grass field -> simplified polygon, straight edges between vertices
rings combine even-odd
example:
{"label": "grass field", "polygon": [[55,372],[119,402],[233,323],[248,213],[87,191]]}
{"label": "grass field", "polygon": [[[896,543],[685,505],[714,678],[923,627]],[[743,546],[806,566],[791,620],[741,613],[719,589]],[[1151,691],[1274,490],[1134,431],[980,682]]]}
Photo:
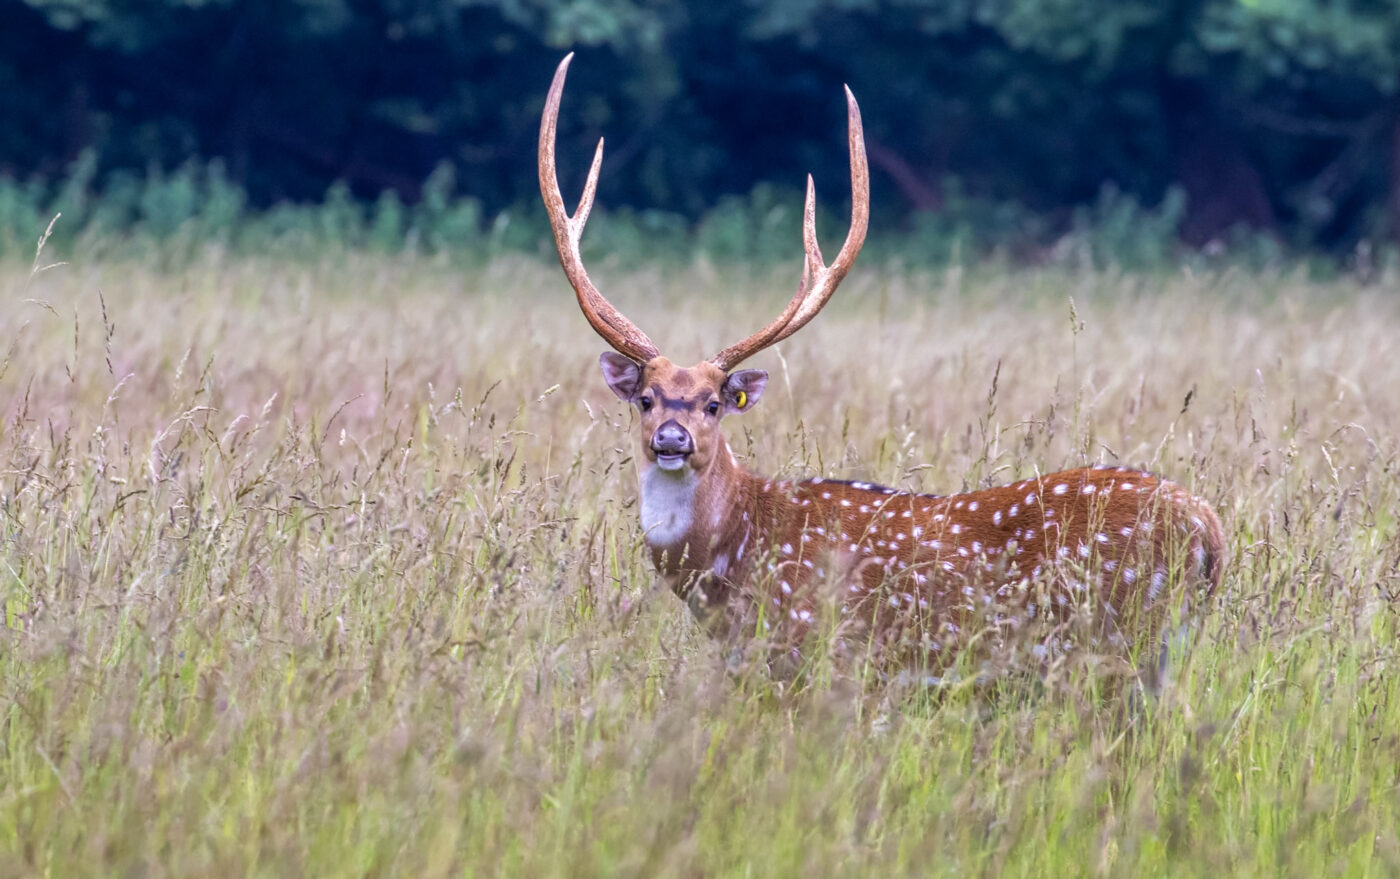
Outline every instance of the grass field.
{"label": "grass field", "polygon": [[[863,263],[813,325],[752,363],[774,375],[760,408],[727,424],[736,451],[763,472],[860,478],[944,493],[1093,461],[1149,466],[1216,502],[1232,548],[1225,583],[1171,689],[1130,711],[1084,672],[1005,692],[967,687],[900,697],[817,674],[799,692],[759,678],[733,680],[672,595],[658,591],[639,543],[629,413],[605,388],[595,363],[602,345],[587,327],[556,264],[503,260],[477,269],[354,254],[305,264],[210,257],[181,270],[82,260],[31,277],[27,263],[0,266],[3,638],[0,644],[0,876],[853,876],[962,875],[1385,876],[1400,873],[1400,460],[1400,301],[1394,287],[1232,274],[1151,278],[1064,271],[914,273]],[[717,269],[612,271],[598,265],[594,278],[673,358],[691,363],[757,327],[785,303],[795,276]]]}

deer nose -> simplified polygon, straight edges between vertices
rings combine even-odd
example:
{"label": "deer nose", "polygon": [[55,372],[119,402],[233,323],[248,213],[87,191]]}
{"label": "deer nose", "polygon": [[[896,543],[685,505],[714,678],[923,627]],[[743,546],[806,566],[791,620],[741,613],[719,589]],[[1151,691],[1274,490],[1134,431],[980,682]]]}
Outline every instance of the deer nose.
{"label": "deer nose", "polygon": [[684,455],[692,453],[694,449],[693,439],[687,430],[675,420],[671,419],[659,426],[654,433],[651,442],[652,449],[659,455]]}

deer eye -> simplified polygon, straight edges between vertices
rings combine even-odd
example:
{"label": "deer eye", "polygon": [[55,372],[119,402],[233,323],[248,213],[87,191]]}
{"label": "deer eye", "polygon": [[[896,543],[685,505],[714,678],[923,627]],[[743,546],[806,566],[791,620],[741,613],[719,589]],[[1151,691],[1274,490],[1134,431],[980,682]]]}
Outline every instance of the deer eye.
{"label": "deer eye", "polygon": [[652,400],[650,396],[644,395],[639,398],[638,402],[640,407],[643,412],[649,411],[652,406]]}
{"label": "deer eye", "polygon": [[719,410],[719,405],[718,401],[712,401],[706,406],[706,411],[712,416],[717,414]]}

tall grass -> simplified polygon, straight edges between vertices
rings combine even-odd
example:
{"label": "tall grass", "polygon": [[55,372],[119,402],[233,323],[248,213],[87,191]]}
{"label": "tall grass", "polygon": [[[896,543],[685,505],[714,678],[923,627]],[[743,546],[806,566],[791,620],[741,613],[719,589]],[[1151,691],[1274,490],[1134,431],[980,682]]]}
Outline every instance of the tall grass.
{"label": "tall grass", "polygon": [[[3,641],[0,645],[0,873],[56,875],[1025,875],[1392,875],[1400,869],[1400,572],[1400,395],[1400,300],[1375,290],[1282,276],[1184,274],[1152,279],[1094,271],[923,274],[865,263],[814,325],[753,363],[774,374],[761,408],[729,423],[735,450],[764,472],[865,478],[946,492],[1093,460],[1149,466],[1214,500],[1228,526],[1232,556],[1224,587],[1172,689],[1130,712],[1101,697],[1093,675],[1065,675],[1017,692],[886,693],[830,676],[795,694],[758,678],[734,681],[675,599],[657,589],[639,546],[629,416],[595,373],[599,342],[580,317],[556,265],[506,256],[457,272],[418,257],[352,252],[324,262],[210,254],[160,270],[116,258],[33,273],[28,260],[0,266]],[[769,319],[796,278],[706,265],[690,271],[598,267],[601,284],[677,360],[698,360]]]}

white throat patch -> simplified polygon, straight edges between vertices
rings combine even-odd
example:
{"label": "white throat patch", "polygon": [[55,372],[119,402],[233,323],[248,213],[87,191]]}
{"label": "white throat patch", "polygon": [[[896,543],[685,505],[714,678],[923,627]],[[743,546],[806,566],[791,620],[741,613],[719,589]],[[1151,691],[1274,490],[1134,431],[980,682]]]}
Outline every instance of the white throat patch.
{"label": "white throat patch", "polygon": [[667,471],[657,467],[647,467],[641,475],[640,509],[645,541],[648,545],[656,547],[673,547],[685,537],[692,523],[695,495],[699,480],[697,474],[688,467],[681,471]]}

